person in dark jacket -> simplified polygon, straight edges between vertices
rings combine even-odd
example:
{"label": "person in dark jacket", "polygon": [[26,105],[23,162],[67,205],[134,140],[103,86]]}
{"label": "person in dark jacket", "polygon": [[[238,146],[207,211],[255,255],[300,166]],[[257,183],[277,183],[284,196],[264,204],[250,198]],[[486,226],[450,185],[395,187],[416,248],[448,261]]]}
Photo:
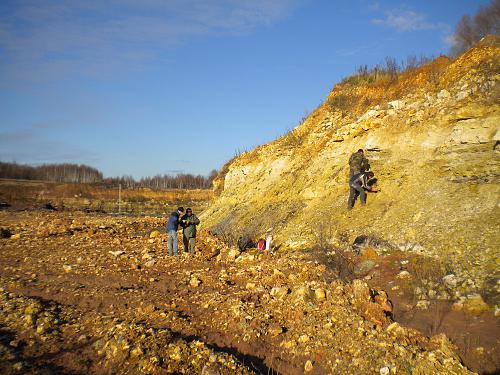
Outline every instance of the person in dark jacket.
{"label": "person in dark jacket", "polygon": [[348,200],[348,210],[352,209],[356,200],[359,194],[361,203],[364,206],[366,203],[366,194],[365,190],[371,192],[377,192],[377,190],[372,188],[368,183],[374,176],[374,174],[372,171],[366,172],[358,173],[351,177],[349,182],[350,192]]}
{"label": "person in dark jacket", "polygon": [[181,225],[183,228],[183,238],[184,252],[187,253],[195,254],[195,250],[196,234],[197,230],[196,226],[200,224],[200,220],[192,212],[192,208],[187,208],[186,213],[181,219]]}
{"label": "person in dark jacket", "polygon": [[356,174],[368,171],[370,167],[368,160],[364,154],[364,153],[363,149],[359,149],[358,151],[352,154],[349,160],[349,164],[350,170],[349,178],[351,178]]}
{"label": "person in dark jacket", "polygon": [[177,256],[178,254],[178,244],[177,231],[179,227],[180,222],[180,218],[184,213],[184,207],[179,207],[178,209],[170,214],[166,227],[166,230],[168,234],[168,251],[170,256],[174,255]]}

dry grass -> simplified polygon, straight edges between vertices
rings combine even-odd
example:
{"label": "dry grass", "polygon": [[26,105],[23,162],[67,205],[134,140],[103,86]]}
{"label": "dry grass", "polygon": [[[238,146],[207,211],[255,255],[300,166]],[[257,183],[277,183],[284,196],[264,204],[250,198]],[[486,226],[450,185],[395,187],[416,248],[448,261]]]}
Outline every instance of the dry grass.
{"label": "dry grass", "polygon": [[444,264],[441,260],[436,259],[422,256],[423,257],[417,257],[411,258],[406,268],[411,273],[413,277],[414,283],[419,285],[423,285],[425,281],[430,281],[435,283],[439,283],[446,274],[446,268]]}
{"label": "dry grass", "polygon": [[[111,188],[96,184],[79,184],[57,183],[17,180],[0,180],[0,199],[4,199],[8,201],[13,201],[21,199],[33,199],[42,198],[46,199],[57,198],[70,198],[75,197],[82,198],[106,200],[116,200],[118,196],[118,188]],[[140,202],[148,200],[183,201],[205,201],[209,200],[214,196],[211,190],[198,189],[192,190],[175,189],[156,191],[145,188],[141,189],[122,189],[122,199],[127,200]]]}

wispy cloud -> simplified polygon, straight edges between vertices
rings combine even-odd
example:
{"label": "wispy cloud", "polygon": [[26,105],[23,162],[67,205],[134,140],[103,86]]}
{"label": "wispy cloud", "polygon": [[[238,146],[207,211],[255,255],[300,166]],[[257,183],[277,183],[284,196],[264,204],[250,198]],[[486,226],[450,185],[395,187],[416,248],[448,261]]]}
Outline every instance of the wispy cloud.
{"label": "wispy cloud", "polygon": [[0,64],[1,74],[11,76],[17,74],[19,79],[33,76],[50,77],[72,72],[80,72],[84,74],[106,74],[120,68],[137,68],[159,57],[162,51],[185,42],[192,38],[214,35],[236,35],[250,32],[258,27],[270,25],[288,16],[301,0],[214,0],[210,1],[196,0],[115,0],[105,1],[77,0],[69,2],[54,2],[47,0],[30,0],[23,2],[4,0],[0,5],[0,52],[3,56]]}
{"label": "wispy cloud", "polygon": [[429,22],[426,15],[409,9],[394,9],[385,12],[383,18],[375,18],[371,20],[372,24],[384,26],[396,29],[397,31],[404,32],[409,32],[422,30],[445,29],[449,27],[446,23],[437,23]]}

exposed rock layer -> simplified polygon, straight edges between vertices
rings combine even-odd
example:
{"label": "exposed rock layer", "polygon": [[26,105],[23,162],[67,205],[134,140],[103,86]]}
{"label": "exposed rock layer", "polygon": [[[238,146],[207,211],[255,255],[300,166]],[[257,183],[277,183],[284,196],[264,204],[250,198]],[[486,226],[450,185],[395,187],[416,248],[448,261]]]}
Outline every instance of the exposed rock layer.
{"label": "exposed rock layer", "polygon": [[[414,70],[400,75],[396,83],[386,82],[362,85],[346,82],[336,86],[326,101],[292,132],[270,143],[243,154],[228,163],[214,185],[219,195],[214,204],[201,217],[203,224],[218,231],[259,237],[271,231],[277,245],[287,248],[302,248],[340,236],[352,239],[361,234],[373,234],[401,247],[439,256],[456,272],[472,277],[480,285],[484,277],[497,269],[500,215],[498,210],[500,159],[498,144],[500,139],[500,37],[489,37],[453,62],[444,57]],[[353,211],[347,212],[349,155],[360,148],[364,148],[382,192],[369,194],[367,207],[360,207],[358,201]]]}

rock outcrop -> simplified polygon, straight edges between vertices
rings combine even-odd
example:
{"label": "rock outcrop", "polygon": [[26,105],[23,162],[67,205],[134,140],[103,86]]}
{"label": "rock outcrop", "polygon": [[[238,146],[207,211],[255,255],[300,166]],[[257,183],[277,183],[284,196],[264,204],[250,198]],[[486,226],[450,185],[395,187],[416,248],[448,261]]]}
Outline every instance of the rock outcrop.
{"label": "rock outcrop", "polygon": [[[352,239],[362,234],[376,235],[403,249],[416,251],[446,259],[456,274],[473,278],[480,285],[485,276],[496,270],[498,263],[499,224],[500,128],[500,38],[492,36],[484,39],[475,47],[453,61],[443,57],[412,71],[400,74],[395,82],[364,84],[352,83],[348,79],[334,88],[327,99],[297,128],[277,140],[240,155],[227,164],[213,184],[218,196],[212,206],[202,214],[202,223],[215,231],[259,237],[271,232],[276,245],[286,248],[306,248],[323,240],[330,241],[339,237]],[[360,207],[358,201],[353,211],[347,212],[349,156],[359,148],[364,149],[378,180],[379,194],[369,194],[367,207]]]}

